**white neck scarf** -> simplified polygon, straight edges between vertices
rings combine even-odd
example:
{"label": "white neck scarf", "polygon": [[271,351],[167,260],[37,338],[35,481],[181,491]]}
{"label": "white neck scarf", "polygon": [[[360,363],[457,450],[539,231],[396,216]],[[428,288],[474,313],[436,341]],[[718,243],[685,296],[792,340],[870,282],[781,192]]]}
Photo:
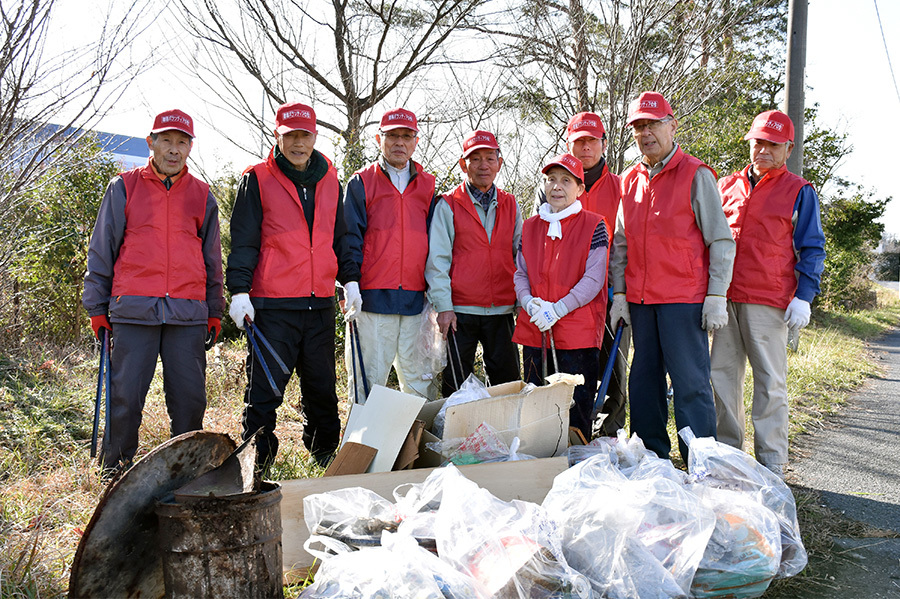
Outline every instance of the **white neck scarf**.
{"label": "white neck scarf", "polygon": [[538,213],[541,219],[549,224],[547,235],[549,238],[562,239],[562,230],[560,222],[568,217],[578,213],[583,209],[580,200],[576,200],[573,204],[559,212],[552,212],[549,202],[540,205]]}

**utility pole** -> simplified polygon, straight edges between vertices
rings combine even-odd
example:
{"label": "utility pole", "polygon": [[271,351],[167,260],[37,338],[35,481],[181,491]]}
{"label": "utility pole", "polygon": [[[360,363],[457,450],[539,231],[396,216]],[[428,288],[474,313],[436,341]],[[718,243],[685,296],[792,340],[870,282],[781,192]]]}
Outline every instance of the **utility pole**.
{"label": "utility pole", "polygon": [[785,111],[794,123],[795,129],[795,145],[792,153],[787,162],[788,170],[802,177],[803,164],[805,89],[805,74],[808,0],[790,0],[789,7],[788,32],[788,51],[786,75],[786,82]]}

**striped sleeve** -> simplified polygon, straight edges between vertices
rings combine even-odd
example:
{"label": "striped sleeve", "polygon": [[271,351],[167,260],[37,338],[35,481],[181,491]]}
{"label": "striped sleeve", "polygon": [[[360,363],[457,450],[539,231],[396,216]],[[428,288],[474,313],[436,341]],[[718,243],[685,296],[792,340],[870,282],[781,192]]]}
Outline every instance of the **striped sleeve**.
{"label": "striped sleeve", "polygon": [[601,220],[594,231],[590,247],[591,251],[600,247],[608,247],[609,243],[608,235],[606,227]]}

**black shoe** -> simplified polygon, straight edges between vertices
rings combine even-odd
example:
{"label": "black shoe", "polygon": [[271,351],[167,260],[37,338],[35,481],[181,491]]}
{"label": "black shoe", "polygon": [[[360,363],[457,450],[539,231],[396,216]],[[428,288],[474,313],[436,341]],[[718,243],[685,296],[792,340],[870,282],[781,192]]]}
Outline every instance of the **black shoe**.
{"label": "black shoe", "polygon": [[324,452],[319,452],[312,454],[312,457],[321,468],[327,468],[333,460],[335,456],[335,451],[326,451]]}
{"label": "black shoe", "polygon": [[121,461],[113,466],[106,466],[101,463],[101,468],[100,477],[102,482],[109,483],[121,478],[124,474],[134,463],[130,460],[125,461]]}

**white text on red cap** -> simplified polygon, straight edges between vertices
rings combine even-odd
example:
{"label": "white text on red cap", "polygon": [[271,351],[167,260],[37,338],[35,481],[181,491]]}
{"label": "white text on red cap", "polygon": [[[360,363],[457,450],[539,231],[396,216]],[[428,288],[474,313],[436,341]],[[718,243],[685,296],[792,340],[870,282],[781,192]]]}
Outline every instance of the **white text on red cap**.
{"label": "white text on red cap", "polygon": [[282,120],[285,120],[293,118],[303,118],[308,119],[313,117],[310,112],[306,110],[292,110],[286,112],[281,115]]}
{"label": "white text on red cap", "polygon": [[579,121],[572,124],[570,128],[574,130],[579,128],[586,127],[599,128],[600,124],[596,121],[592,119],[583,119]]}
{"label": "white text on red cap", "polygon": [[657,108],[658,106],[658,102],[654,100],[642,100],[640,103],[640,108]]}
{"label": "white text on red cap", "polygon": [[782,132],[784,128],[783,124],[773,120],[769,120],[765,123],[764,128],[769,128],[774,129],[780,132]]}
{"label": "white text on red cap", "polygon": [[388,121],[396,120],[401,119],[399,120],[404,120],[410,122],[414,121],[413,117],[409,115],[401,113],[394,113],[387,116]]}
{"label": "white text on red cap", "polygon": [[192,126],[190,120],[178,115],[167,115],[160,118],[161,124],[166,124],[172,122],[179,123],[185,125],[189,127]]}

